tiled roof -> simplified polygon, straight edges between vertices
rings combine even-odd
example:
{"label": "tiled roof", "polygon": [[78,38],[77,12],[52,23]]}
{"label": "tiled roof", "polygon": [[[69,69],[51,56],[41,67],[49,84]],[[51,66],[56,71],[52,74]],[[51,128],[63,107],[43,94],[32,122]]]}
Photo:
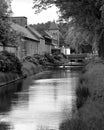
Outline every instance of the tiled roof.
{"label": "tiled roof", "polygon": [[28,29],[19,25],[12,22],[11,21],[11,25],[12,29],[13,29],[18,32],[22,33],[24,37],[28,38],[35,41],[39,41]]}
{"label": "tiled roof", "polygon": [[44,39],[40,33],[32,27],[31,26],[27,26],[27,28],[30,32],[31,30],[31,33],[37,37],[39,39]]}
{"label": "tiled roof", "polygon": [[59,29],[56,23],[55,22],[51,22],[50,25],[49,30],[59,30]]}

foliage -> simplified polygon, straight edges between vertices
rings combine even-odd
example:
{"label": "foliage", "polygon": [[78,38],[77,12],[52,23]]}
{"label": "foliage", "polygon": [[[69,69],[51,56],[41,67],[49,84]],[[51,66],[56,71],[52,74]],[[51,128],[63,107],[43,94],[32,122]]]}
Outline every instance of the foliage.
{"label": "foliage", "polygon": [[11,72],[19,74],[22,74],[21,69],[22,66],[18,58],[12,53],[10,53],[6,51],[2,51],[1,53],[0,51],[0,71],[3,72]]}
{"label": "foliage", "polygon": [[16,32],[11,29],[11,26],[9,17],[11,13],[11,11],[10,4],[11,0],[8,1],[4,0],[0,0],[0,43],[2,43],[4,47],[8,45],[16,45],[18,40],[18,36],[19,36]]}
{"label": "foliage", "polygon": [[65,46],[65,39],[66,35],[69,25],[70,24],[66,23],[60,22],[58,25],[60,33],[60,38],[59,36],[60,40],[59,38],[60,46]]}
{"label": "foliage", "polygon": [[43,31],[45,31],[49,29],[50,25],[51,22],[49,21],[46,23],[40,23],[32,25],[31,26],[35,28],[40,34],[43,34]]}
{"label": "foliage", "polygon": [[63,130],[103,130],[104,128],[104,119],[103,118],[93,117],[94,118],[90,118],[86,121],[82,120],[84,119],[74,118],[76,119],[73,118],[69,120],[66,120],[60,124],[60,128],[58,129]]}
{"label": "foliage", "polygon": [[63,63],[67,60],[64,54],[55,54],[51,55],[47,53],[43,54],[45,55],[34,54],[33,56],[28,56],[23,59],[23,62],[27,61],[28,62],[32,63],[37,66],[42,65],[40,66],[47,67],[51,65],[59,65]]}
{"label": "foliage", "polygon": [[90,130],[87,125],[86,122],[82,121],[84,120],[78,119],[77,118],[75,119],[66,120],[60,124],[59,130]]}
{"label": "foliage", "polygon": [[89,44],[90,45],[94,46],[95,41],[96,43],[96,39],[93,33],[92,35],[92,32],[84,29],[80,27],[78,27],[72,26],[71,28],[70,26],[67,32],[65,40],[66,44],[70,46],[70,48],[75,49],[77,53],[78,52],[82,50],[80,50],[82,44],[83,45],[85,46]]}
{"label": "foliage", "polygon": [[78,109],[83,106],[89,96],[90,96],[89,89],[86,87],[79,86],[76,90],[76,94],[77,98],[76,103],[77,109]]}
{"label": "foliage", "polygon": [[[61,19],[64,19],[68,21],[71,19],[73,22],[74,26],[76,26],[84,29],[85,31],[83,32],[87,32],[86,31],[91,33],[95,35],[92,36],[96,38],[94,39],[97,39],[97,44],[99,56],[104,57],[104,46],[103,44],[104,40],[103,36],[104,32],[103,30],[104,26],[104,0],[66,0],[62,1],[58,0],[34,0],[34,4],[35,12],[38,13],[44,9],[46,9],[52,6],[52,5],[56,5],[57,8],[58,6],[61,15],[60,16]],[[79,33],[78,34],[79,36]]]}
{"label": "foliage", "polygon": [[68,0],[70,1],[66,0],[62,1],[58,0],[34,0],[34,7],[36,10],[36,12],[39,12],[53,5],[53,4],[57,6],[59,9],[61,13],[61,17],[65,19],[69,19],[71,17],[75,19],[73,20],[77,20],[77,23],[82,24],[90,29],[91,29],[91,25],[92,27],[96,26],[92,23],[99,23],[99,19],[101,18],[101,10],[100,10],[103,5],[104,0]]}

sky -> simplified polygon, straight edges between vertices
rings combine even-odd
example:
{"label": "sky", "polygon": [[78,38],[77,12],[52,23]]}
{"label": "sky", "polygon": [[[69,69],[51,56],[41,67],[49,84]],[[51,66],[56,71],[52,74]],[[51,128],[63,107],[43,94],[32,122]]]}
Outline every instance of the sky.
{"label": "sky", "polygon": [[57,21],[58,20],[57,9],[55,6],[51,8],[50,8],[47,10],[43,11],[39,14],[35,14],[34,12],[35,12],[33,8],[32,10],[33,4],[33,0],[13,0],[11,5],[13,13],[13,16],[24,16],[28,18],[28,24],[44,23],[45,23],[49,21],[55,21],[53,20]]}

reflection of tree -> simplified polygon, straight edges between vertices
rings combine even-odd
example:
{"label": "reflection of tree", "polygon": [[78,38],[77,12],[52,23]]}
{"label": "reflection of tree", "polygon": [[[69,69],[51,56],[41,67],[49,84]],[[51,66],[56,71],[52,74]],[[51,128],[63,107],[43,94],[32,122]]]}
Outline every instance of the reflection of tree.
{"label": "reflection of tree", "polygon": [[1,122],[0,125],[0,130],[10,130],[10,125],[4,122]]}
{"label": "reflection of tree", "polygon": [[51,130],[47,127],[49,126],[38,126],[37,130]]}
{"label": "reflection of tree", "polygon": [[20,82],[16,84],[13,84],[6,86],[0,90],[0,113],[5,112],[6,112],[10,111],[12,103],[12,99],[13,100],[18,98],[18,95],[14,95],[15,92],[17,92],[21,91],[22,86],[22,82]]}

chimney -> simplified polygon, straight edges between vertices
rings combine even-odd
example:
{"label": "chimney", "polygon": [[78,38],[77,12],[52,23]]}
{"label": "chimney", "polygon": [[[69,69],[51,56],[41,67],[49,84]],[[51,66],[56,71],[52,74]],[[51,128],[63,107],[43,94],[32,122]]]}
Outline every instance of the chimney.
{"label": "chimney", "polygon": [[24,27],[27,26],[27,17],[10,17],[11,21],[17,24],[19,24],[19,25]]}

